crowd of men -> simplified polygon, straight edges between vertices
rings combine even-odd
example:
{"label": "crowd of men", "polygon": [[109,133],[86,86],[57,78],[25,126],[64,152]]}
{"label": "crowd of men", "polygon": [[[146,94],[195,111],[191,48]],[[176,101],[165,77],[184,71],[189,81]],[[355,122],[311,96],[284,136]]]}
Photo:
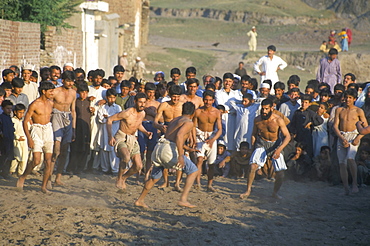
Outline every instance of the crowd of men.
{"label": "crowd of men", "polygon": [[[170,69],[170,78],[166,82],[164,72],[157,72],[152,82],[142,82],[133,77],[124,81],[125,68],[120,64],[114,67],[112,76],[106,76],[105,71],[98,69],[86,72],[80,68],[73,68],[73,64],[66,64],[62,69],[56,66],[42,68],[39,74],[27,65],[20,70],[16,65],[2,71],[3,82],[0,86],[1,111],[0,120],[0,154],[1,176],[7,178],[11,175],[19,177],[16,185],[21,191],[28,175],[39,172],[43,162],[43,178],[41,190],[46,193],[52,188],[51,175],[55,173],[54,185],[63,185],[62,174],[76,175],[87,171],[117,175],[116,187],[124,192],[129,176],[141,173],[145,174],[145,186],[135,205],[145,207],[144,198],[157,181],[163,176],[164,182],[161,187],[169,187],[168,172],[176,173],[175,190],[182,192],[178,205],[188,207],[195,207],[186,199],[195,181],[195,189],[201,189],[201,174],[207,174],[207,190],[211,192],[217,191],[213,184],[214,176],[226,177],[247,178],[247,190],[239,196],[244,199],[250,195],[252,185],[256,176],[275,180],[273,197],[281,198],[278,192],[283,182],[286,169],[289,178],[296,180],[308,178],[336,183],[340,178],[344,187],[344,194],[355,193],[369,181],[370,155],[370,140],[363,135],[368,133],[367,123],[370,116],[370,92],[366,83],[362,84],[356,83],[355,75],[348,73],[342,78],[336,50],[330,50],[328,56],[321,61],[317,77],[303,85],[298,75],[291,75],[286,84],[279,80],[277,71],[288,66],[281,58],[275,55],[276,47],[272,45],[267,48],[267,55],[262,57],[254,65],[254,72],[261,76],[261,83],[247,74],[241,62],[236,72],[241,74],[225,73],[221,79],[209,74],[202,76],[203,87],[197,77],[197,69],[189,66],[185,72],[185,79],[181,79],[182,74],[179,68]],[[181,188],[182,172],[187,174],[185,185]]]}

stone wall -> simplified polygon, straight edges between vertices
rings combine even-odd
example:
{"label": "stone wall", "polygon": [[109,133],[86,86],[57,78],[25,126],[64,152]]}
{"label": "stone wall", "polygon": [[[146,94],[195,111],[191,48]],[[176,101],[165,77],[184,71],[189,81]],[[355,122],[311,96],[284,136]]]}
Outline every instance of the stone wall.
{"label": "stone wall", "polygon": [[43,66],[57,65],[62,67],[64,63],[68,62],[72,62],[75,67],[81,67],[83,60],[83,55],[82,51],[83,47],[82,43],[83,41],[82,31],[75,29],[58,29],[54,27],[49,26],[47,31],[45,33],[45,50],[41,50],[41,58],[40,65]]}
{"label": "stone wall", "polygon": [[12,65],[22,66],[24,64],[31,64],[35,66],[35,69],[38,69],[40,65],[40,26],[39,24],[23,22],[17,22],[5,20],[0,19],[0,69],[2,70]]}

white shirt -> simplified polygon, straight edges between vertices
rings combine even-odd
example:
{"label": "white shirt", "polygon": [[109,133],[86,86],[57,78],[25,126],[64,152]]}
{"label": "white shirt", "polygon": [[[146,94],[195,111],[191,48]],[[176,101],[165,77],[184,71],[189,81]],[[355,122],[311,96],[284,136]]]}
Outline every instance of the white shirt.
{"label": "white shirt", "polygon": [[105,98],[106,90],[104,87],[99,86],[98,90],[97,88],[96,90],[94,86],[89,86],[89,90],[88,97],[90,97],[92,96],[96,98],[92,101],[91,100],[91,105],[96,106],[97,106],[97,102]]}
{"label": "white shirt", "polygon": [[28,98],[30,104],[37,98],[38,94],[38,87],[37,83],[31,82],[27,83],[29,84],[25,83],[22,93],[26,94]]}
{"label": "white shirt", "polygon": [[[262,57],[254,64],[254,70],[258,73],[263,72],[267,73],[265,75],[261,76],[261,82],[262,82],[267,79],[270,79],[272,82],[272,88],[275,83],[279,81],[277,70],[279,67],[281,71],[282,70],[287,67],[287,63],[279,57],[274,55],[272,59],[270,59],[267,55]],[[261,71],[260,67],[262,64],[262,71]]]}
{"label": "white shirt", "polygon": [[221,90],[217,90],[215,94],[216,104],[219,105],[224,105],[226,110],[229,110],[229,100],[233,98],[239,98],[238,91],[234,90],[230,90],[230,92],[228,93],[222,88]]}

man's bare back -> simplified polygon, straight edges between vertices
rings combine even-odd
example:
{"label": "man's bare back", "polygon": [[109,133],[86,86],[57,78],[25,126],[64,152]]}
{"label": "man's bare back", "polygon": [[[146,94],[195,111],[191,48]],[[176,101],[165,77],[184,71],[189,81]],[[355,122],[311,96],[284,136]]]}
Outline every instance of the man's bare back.
{"label": "man's bare back", "polygon": [[160,104],[158,101],[154,100],[147,100],[145,104],[145,116],[144,121],[154,121],[155,116],[157,112],[157,110]]}
{"label": "man's bare back", "polygon": [[[185,123],[189,123],[193,124],[192,121],[187,118],[181,116],[174,119],[169,126],[165,135],[165,138],[169,140],[170,141],[175,142],[177,138],[179,130],[182,128]],[[184,139],[187,139],[189,136],[190,132],[187,132],[184,137]]]}

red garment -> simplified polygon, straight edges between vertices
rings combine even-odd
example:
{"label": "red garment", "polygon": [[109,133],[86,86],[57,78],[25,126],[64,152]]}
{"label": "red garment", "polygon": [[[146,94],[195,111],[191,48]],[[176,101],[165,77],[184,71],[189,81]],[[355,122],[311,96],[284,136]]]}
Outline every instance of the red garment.
{"label": "red garment", "polygon": [[350,46],[352,39],[352,33],[351,29],[347,28],[346,27],[346,31],[348,38],[348,46]]}

